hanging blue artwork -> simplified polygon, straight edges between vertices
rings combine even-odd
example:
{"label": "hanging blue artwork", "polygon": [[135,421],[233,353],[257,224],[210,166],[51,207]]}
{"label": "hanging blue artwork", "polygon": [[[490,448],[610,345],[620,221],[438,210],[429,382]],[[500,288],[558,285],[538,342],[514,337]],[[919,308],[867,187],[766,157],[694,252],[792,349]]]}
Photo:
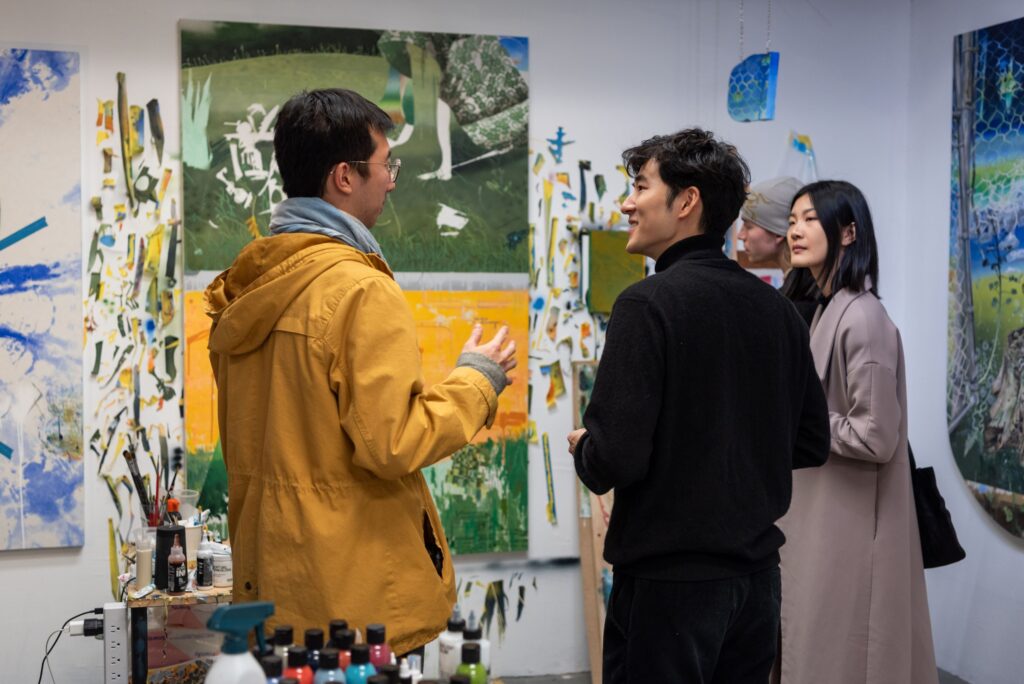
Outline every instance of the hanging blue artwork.
{"label": "hanging blue artwork", "polygon": [[772,51],[749,56],[734,68],[730,74],[727,103],[729,113],[732,119],[742,122],[773,120],[775,112],[775,100],[780,53]]}

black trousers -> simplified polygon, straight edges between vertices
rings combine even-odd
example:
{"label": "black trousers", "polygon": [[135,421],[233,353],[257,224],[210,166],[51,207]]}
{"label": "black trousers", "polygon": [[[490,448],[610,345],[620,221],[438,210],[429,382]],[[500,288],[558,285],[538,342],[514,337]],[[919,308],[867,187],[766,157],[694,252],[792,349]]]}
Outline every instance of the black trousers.
{"label": "black trousers", "polygon": [[746,576],[719,580],[692,582],[659,581],[615,574],[604,631],[603,681],[607,684],[763,684],[767,682],[776,653],[779,627],[781,586],[778,566]]}

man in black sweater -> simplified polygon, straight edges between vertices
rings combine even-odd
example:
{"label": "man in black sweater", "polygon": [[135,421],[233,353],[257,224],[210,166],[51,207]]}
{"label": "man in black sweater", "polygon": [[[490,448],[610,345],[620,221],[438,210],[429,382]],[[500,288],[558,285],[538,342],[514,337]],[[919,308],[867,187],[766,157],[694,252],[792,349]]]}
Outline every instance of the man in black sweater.
{"label": "man in black sweater", "polygon": [[735,148],[696,128],[657,137],[624,152],[624,161],[634,179],[633,191],[622,207],[631,220],[627,251],[656,259],[656,274],[622,292],[614,306],[591,400],[580,429],[568,436],[579,479],[597,494],[615,488],[615,500],[604,552],[615,572],[604,637],[604,682],[679,682],[766,683],[777,648],[780,590],[779,553],[785,537],[774,523],[788,510],[793,468],[820,466],[828,457],[830,436],[826,401],[809,350],[807,328],[789,300],[723,255],[723,237],[744,202],[750,172]]}

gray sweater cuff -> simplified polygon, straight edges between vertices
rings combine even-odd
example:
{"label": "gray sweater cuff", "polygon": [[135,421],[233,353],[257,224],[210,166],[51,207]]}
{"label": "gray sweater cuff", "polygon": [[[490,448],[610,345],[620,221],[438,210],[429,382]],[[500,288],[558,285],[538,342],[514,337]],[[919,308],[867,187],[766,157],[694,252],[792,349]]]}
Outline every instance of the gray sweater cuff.
{"label": "gray sweater cuff", "polygon": [[499,396],[503,390],[508,385],[507,376],[500,364],[482,354],[474,352],[463,352],[458,358],[456,365],[458,367],[470,367],[482,373],[488,380],[494,389]]}

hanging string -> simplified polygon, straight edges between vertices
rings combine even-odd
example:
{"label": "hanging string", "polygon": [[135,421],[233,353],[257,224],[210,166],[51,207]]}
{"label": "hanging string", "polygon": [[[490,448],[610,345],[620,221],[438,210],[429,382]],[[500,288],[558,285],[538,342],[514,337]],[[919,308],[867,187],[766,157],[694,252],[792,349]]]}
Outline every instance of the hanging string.
{"label": "hanging string", "polygon": [[744,60],[745,55],[744,50],[744,0],[740,0],[739,5],[739,39],[740,63]]}
{"label": "hanging string", "polygon": [[[740,62],[744,61],[745,53],[744,44],[745,34],[744,13],[745,5],[744,0],[739,0],[739,42]],[[771,0],[767,0],[767,18],[766,39],[765,54],[771,51],[772,6]]]}

